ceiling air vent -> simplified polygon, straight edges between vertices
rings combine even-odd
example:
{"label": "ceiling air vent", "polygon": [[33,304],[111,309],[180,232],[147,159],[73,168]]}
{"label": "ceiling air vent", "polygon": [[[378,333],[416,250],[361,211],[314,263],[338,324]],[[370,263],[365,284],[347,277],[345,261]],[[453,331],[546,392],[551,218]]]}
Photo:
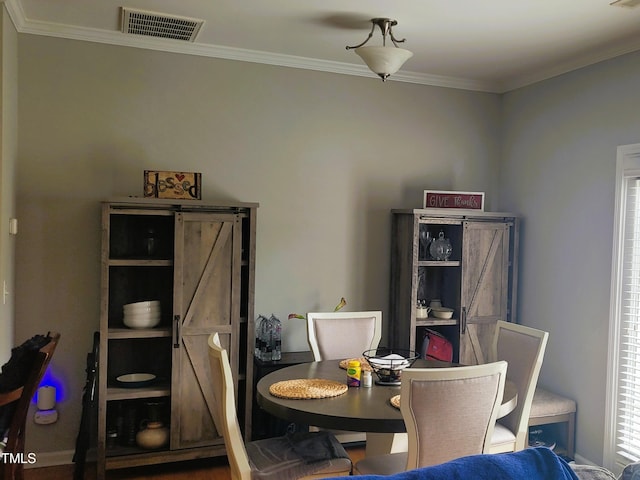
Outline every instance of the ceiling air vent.
{"label": "ceiling air vent", "polygon": [[609,4],[615,6],[632,8],[640,5],[640,0],[616,0]]}
{"label": "ceiling air vent", "polygon": [[174,16],[122,7],[122,32],[128,34],[142,35],[154,37],[181,40],[193,42],[205,20]]}

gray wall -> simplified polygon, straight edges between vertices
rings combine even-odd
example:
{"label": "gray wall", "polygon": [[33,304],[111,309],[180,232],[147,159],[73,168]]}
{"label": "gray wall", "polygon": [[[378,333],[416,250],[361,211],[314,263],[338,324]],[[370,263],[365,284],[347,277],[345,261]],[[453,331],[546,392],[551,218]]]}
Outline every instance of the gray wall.
{"label": "gray wall", "polygon": [[640,98],[637,88],[640,83],[640,54],[636,53],[621,57],[506,94],[504,100],[503,159],[500,179],[502,207],[522,213],[524,220],[521,249],[519,322],[551,332],[539,383],[568,395],[578,400],[577,431],[577,453],[595,462],[602,463],[613,226],[616,146],[640,142]]}
{"label": "gray wall", "polygon": [[[186,56],[25,35],[19,35],[19,78],[18,211],[21,229],[17,241],[16,341],[47,329],[59,329],[64,337],[51,369],[67,390],[58,424],[44,428],[29,425],[28,450],[41,452],[72,451],[79,418],[79,400],[84,379],[84,360],[98,322],[99,254],[99,201],[112,196],[140,195],[143,169],[191,170],[203,172],[205,200],[228,199],[260,202],[258,229],[256,312],[276,315],[330,308],[344,295],[351,309],[387,308],[389,228],[389,208],[419,207],[423,188],[479,190],[488,192],[488,209],[513,211],[523,214],[518,321],[551,332],[540,383],[578,400],[577,453],[597,463],[602,461],[615,164],[616,146],[638,142],[640,55],[631,54],[500,96],[251,64]],[[286,321],[285,350],[307,349],[301,324]]]}
{"label": "gray wall", "polygon": [[[44,427],[29,424],[27,449],[41,453],[38,461],[71,455],[79,422],[85,360],[99,316],[99,201],[116,196],[141,195],[143,169],[199,171],[203,176],[203,196],[205,200],[228,199],[259,202],[257,234],[256,313],[275,314],[284,320],[288,313],[332,309],[342,295],[348,300],[347,309],[388,309],[390,209],[420,207],[423,188],[486,191],[488,209],[503,210],[497,200],[501,101],[497,95],[362,78],[34,36],[19,35],[19,147],[17,197],[21,228],[17,245],[16,340],[21,340],[37,332],[56,328],[63,336],[50,370],[66,389],[58,424]],[[285,321],[285,350],[308,350],[302,323]]]}
{"label": "gray wall", "polygon": [[[2,117],[0,124],[0,364],[4,364],[10,358],[14,335],[14,314],[15,298],[14,257],[16,237],[9,234],[9,219],[16,216],[16,168],[18,135],[16,122],[17,112],[18,78],[17,44],[18,38],[17,32],[10,19],[3,4],[0,10],[1,33],[0,38],[1,45],[0,50],[1,67],[0,86],[0,102]],[[9,295],[4,295],[5,290]]]}

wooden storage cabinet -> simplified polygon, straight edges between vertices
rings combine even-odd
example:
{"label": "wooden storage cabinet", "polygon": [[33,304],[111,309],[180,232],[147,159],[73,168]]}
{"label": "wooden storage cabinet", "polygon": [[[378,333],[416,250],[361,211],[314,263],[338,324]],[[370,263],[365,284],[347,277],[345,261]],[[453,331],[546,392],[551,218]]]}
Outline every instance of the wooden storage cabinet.
{"label": "wooden storage cabinet", "polygon": [[[216,401],[217,395],[211,387],[207,341],[210,334],[217,331],[229,354],[236,390],[239,416],[245,435],[250,435],[253,376],[253,313],[255,265],[255,233],[257,204],[244,203],[207,205],[197,201],[176,201],[152,199],[129,199],[122,201],[104,202],[102,206],[102,269],[100,343],[98,379],[98,478],[105,478],[106,470],[140,465],[186,460],[225,454],[224,443],[213,422],[207,404]],[[123,305],[144,300],[160,300],[161,320],[157,327],[146,329],[130,329],[123,324]],[[135,444],[135,435],[143,420],[159,420],[169,429],[169,443],[158,450],[142,449]],[[129,387],[119,383],[116,377],[130,373],[151,373],[157,377],[153,383]]]}
{"label": "wooden storage cabinet", "polygon": [[[461,215],[449,215],[417,210],[392,210],[390,329],[390,341],[394,347],[420,351],[426,328],[438,331],[446,336],[454,345],[454,361],[466,364],[485,363],[498,320],[511,321],[516,306],[518,229],[518,218],[510,214],[483,212]],[[427,231],[434,240],[442,231],[452,244],[451,256],[446,260],[434,260],[419,242]],[[427,304],[434,299],[440,299],[443,306],[455,309],[452,319],[439,319],[430,314],[428,318],[416,318],[417,302],[424,300]]]}

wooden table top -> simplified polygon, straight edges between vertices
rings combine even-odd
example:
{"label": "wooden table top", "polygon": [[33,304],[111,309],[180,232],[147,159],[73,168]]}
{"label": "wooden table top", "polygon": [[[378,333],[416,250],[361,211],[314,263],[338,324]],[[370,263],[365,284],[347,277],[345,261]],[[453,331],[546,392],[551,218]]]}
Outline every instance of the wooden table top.
{"label": "wooden table top", "polygon": [[[346,394],[331,398],[304,400],[278,398],[269,394],[269,386],[275,382],[301,378],[318,378],[346,382],[346,370],[339,368],[339,360],[329,360],[290,366],[273,372],[260,379],[257,385],[257,401],[260,407],[272,415],[297,423],[317,426],[328,429],[383,433],[401,433],[406,431],[404,422],[400,410],[391,405],[390,399],[401,392],[400,386],[384,386],[375,384],[370,388],[349,388]],[[514,385],[507,382],[505,389],[505,399],[498,416],[502,416],[514,409],[517,401],[517,392]],[[436,361],[418,360],[413,366],[417,368],[433,368],[452,366],[448,363]]]}

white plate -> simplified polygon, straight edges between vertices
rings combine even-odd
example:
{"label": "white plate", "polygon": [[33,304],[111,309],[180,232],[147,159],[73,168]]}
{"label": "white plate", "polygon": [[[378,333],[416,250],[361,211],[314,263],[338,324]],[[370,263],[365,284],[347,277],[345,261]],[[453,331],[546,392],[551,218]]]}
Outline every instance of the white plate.
{"label": "white plate", "polygon": [[437,312],[454,312],[454,309],[445,307],[432,307],[432,311]]}
{"label": "white plate", "polygon": [[154,374],[146,373],[132,373],[130,374],[125,374],[117,377],[116,380],[121,386],[131,388],[135,388],[143,386],[150,384],[155,381],[156,377]]}

